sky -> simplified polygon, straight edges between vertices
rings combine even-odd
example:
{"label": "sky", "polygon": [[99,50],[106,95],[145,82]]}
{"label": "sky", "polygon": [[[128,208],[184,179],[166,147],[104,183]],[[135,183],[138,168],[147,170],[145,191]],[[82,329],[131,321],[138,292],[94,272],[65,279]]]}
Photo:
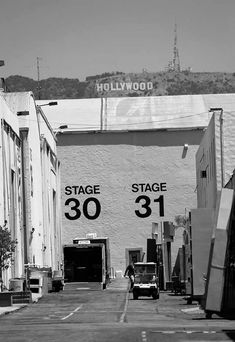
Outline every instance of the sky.
{"label": "sky", "polygon": [[0,9],[0,60],[4,60],[5,65],[0,68],[0,77],[8,77],[12,75],[18,75],[40,80],[52,77],[74,78],[84,81],[86,77],[106,72],[119,71],[127,73],[139,73],[144,69],[150,72],[157,72],[165,70],[169,61],[173,59],[174,36],[174,28],[177,24],[177,45],[179,52],[181,69],[191,68],[195,72],[235,72],[235,0],[63,0],[1,0]]}

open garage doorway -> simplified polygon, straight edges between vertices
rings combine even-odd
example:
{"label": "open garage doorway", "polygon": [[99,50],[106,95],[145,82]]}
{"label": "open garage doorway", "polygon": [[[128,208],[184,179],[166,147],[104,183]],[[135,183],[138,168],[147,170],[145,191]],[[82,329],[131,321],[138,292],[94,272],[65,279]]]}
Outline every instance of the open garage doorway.
{"label": "open garage doorway", "polygon": [[89,245],[90,246],[68,246],[64,247],[64,262],[65,282],[103,282],[104,264],[104,249],[102,245],[97,245],[93,246]]}

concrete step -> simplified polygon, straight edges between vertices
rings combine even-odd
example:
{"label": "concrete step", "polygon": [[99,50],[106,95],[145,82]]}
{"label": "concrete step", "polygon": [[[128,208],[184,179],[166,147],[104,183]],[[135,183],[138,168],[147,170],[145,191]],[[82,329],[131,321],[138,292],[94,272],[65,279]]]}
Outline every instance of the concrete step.
{"label": "concrete step", "polygon": [[68,283],[65,283],[64,289],[65,293],[67,291],[71,292],[72,291],[92,290],[103,290],[103,288],[102,283],[98,282],[72,282]]}

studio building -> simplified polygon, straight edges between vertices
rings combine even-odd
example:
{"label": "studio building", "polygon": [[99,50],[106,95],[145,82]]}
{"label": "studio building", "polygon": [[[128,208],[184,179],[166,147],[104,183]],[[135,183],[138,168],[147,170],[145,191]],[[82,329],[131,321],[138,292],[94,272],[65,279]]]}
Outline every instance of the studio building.
{"label": "studio building", "polygon": [[[196,154],[211,115],[209,111],[211,107],[220,105],[228,109],[235,94],[223,95],[200,95],[124,98],[117,98],[70,100],[60,100],[55,108],[45,107],[45,113],[51,125],[56,132],[58,157],[61,163],[62,238],[62,245],[71,244],[74,239],[85,238],[89,233],[99,237],[109,237],[111,266],[114,273],[120,269],[123,273],[130,260],[146,260],[146,240],[152,237],[153,224],[159,225],[163,222],[174,222],[177,215],[183,215],[192,208],[197,207],[196,184]],[[172,246],[172,263],[174,263],[179,246]]]}
{"label": "studio building", "polygon": [[0,92],[0,117],[1,121],[0,146],[0,225],[9,232],[12,240],[17,241],[12,260],[2,268],[2,275],[3,284],[7,289],[11,289],[11,280],[19,280],[20,286],[23,290],[27,270],[34,268],[40,269],[45,268],[55,271],[60,271],[62,262],[61,236],[60,181],[60,164],[56,152],[56,140],[52,129],[40,106],[37,106],[32,92],[20,92],[14,93]]}

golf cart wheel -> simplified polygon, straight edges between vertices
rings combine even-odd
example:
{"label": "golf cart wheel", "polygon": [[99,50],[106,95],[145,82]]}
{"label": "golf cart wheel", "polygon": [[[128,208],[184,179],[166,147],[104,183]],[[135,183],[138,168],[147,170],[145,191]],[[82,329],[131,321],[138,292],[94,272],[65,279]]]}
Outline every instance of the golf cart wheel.
{"label": "golf cart wheel", "polygon": [[152,297],[154,300],[159,299],[159,294],[157,292],[153,292]]}
{"label": "golf cart wheel", "polygon": [[138,293],[135,291],[133,291],[133,299],[136,300],[138,299]]}
{"label": "golf cart wheel", "polygon": [[205,314],[206,319],[211,319],[212,317],[213,312],[211,311],[206,311]]}

